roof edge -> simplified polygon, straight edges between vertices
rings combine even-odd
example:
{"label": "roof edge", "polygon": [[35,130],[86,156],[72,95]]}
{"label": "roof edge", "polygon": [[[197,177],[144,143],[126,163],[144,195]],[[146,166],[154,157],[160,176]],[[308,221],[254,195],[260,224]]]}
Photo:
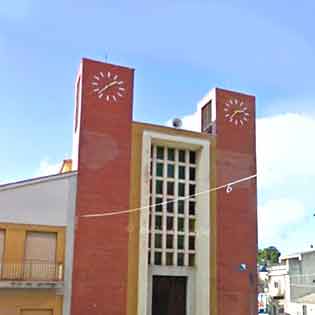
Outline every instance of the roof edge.
{"label": "roof edge", "polygon": [[284,260],[288,259],[297,258],[300,260],[302,259],[302,255],[311,254],[311,253],[315,253],[315,250],[304,250],[306,251],[302,251],[291,254],[283,255],[280,256],[280,260]]}
{"label": "roof edge", "polygon": [[22,187],[27,185],[31,185],[52,180],[57,180],[77,175],[77,171],[73,171],[69,172],[44,176],[32,178],[6,184],[0,185],[0,191]]}
{"label": "roof edge", "polygon": [[214,136],[213,134],[209,134],[205,132],[189,130],[190,129],[176,128],[164,125],[160,125],[146,122],[134,121],[133,119],[132,123],[135,125],[151,128],[160,128],[165,130],[165,132],[170,131],[174,132],[175,131],[179,133],[181,132],[186,133],[190,133],[190,134],[200,138],[209,139],[210,139]]}

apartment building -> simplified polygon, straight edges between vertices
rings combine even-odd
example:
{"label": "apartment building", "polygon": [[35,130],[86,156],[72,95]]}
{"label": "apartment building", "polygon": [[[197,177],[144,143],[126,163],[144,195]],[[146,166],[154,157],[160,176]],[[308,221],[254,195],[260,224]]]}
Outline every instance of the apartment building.
{"label": "apartment building", "polygon": [[[110,314],[115,315],[206,315],[257,314],[256,279],[257,220],[256,198],[255,97],[246,94],[215,88],[205,95],[199,103],[202,129],[198,132],[134,121],[132,117],[134,69],[85,59],[81,62],[75,84],[75,104],[73,134],[73,157],[63,164],[63,174],[0,186],[0,211],[5,210],[0,218],[3,227],[1,237],[3,241],[2,282],[12,286],[0,289],[0,315],[7,309],[11,314],[60,315]],[[6,279],[10,271],[17,279]]]}
{"label": "apartment building", "polygon": [[0,186],[0,314],[7,315],[32,315],[61,315],[63,306],[65,265],[65,243],[67,222],[71,207],[74,211],[74,196],[69,189],[75,185],[76,173],[69,173],[24,181]]}
{"label": "apartment building", "polygon": [[273,314],[308,315],[315,315],[315,250],[305,251],[288,255],[284,255],[280,257],[280,264],[269,268],[268,277],[268,282],[269,294],[273,299]]}

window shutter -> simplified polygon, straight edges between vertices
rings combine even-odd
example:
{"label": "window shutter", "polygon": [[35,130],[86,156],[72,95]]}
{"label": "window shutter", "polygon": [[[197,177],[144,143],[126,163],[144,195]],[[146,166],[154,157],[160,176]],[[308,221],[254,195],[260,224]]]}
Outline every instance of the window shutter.
{"label": "window shutter", "polygon": [[31,260],[33,261],[44,262],[55,263],[56,253],[56,245],[57,237],[56,233],[38,232],[28,232],[26,238],[25,261]]}
{"label": "window shutter", "polygon": [[28,280],[55,280],[58,276],[58,267],[56,264],[56,249],[57,235],[56,233],[36,232],[28,232],[26,236],[25,252],[24,273],[24,277]]}

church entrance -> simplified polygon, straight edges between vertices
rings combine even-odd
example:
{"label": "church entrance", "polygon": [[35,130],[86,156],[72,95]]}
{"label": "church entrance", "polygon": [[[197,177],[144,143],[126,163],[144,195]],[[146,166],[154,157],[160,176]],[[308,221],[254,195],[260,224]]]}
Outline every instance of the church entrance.
{"label": "church entrance", "polygon": [[187,278],[188,277],[170,276],[153,276],[153,281],[152,304],[152,315],[186,315]]}

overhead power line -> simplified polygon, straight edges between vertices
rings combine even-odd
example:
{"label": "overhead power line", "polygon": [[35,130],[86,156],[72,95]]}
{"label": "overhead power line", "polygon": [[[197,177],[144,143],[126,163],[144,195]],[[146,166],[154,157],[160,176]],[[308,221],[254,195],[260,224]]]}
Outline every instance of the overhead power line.
{"label": "overhead power line", "polygon": [[[115,211],[112,210],[108,212],[99,213],[91,214],[86,214],[80,216],[83,218],[90,218],[101,217],[119,215],[137,212],[148,209],[155,206],[165,205],[169,203],[173,203],[179,200],[179,197],[178,199],[174,199],[167,201],[159,203],[152,204],[145,206],[137,208],[123,210],[119,210]],[[237,184],[243,182],[250,180],[257,177],[257,174],[254,174],[247,177],[242,178],[217,187],[211,188],[204,191],[199,192],[195,194],[182,197],[180,199],[181,200],[187,199],[211,192],[213,192],[221,189],[226,188],[226,193],[231,193],[233,189],[232,186]]]}

